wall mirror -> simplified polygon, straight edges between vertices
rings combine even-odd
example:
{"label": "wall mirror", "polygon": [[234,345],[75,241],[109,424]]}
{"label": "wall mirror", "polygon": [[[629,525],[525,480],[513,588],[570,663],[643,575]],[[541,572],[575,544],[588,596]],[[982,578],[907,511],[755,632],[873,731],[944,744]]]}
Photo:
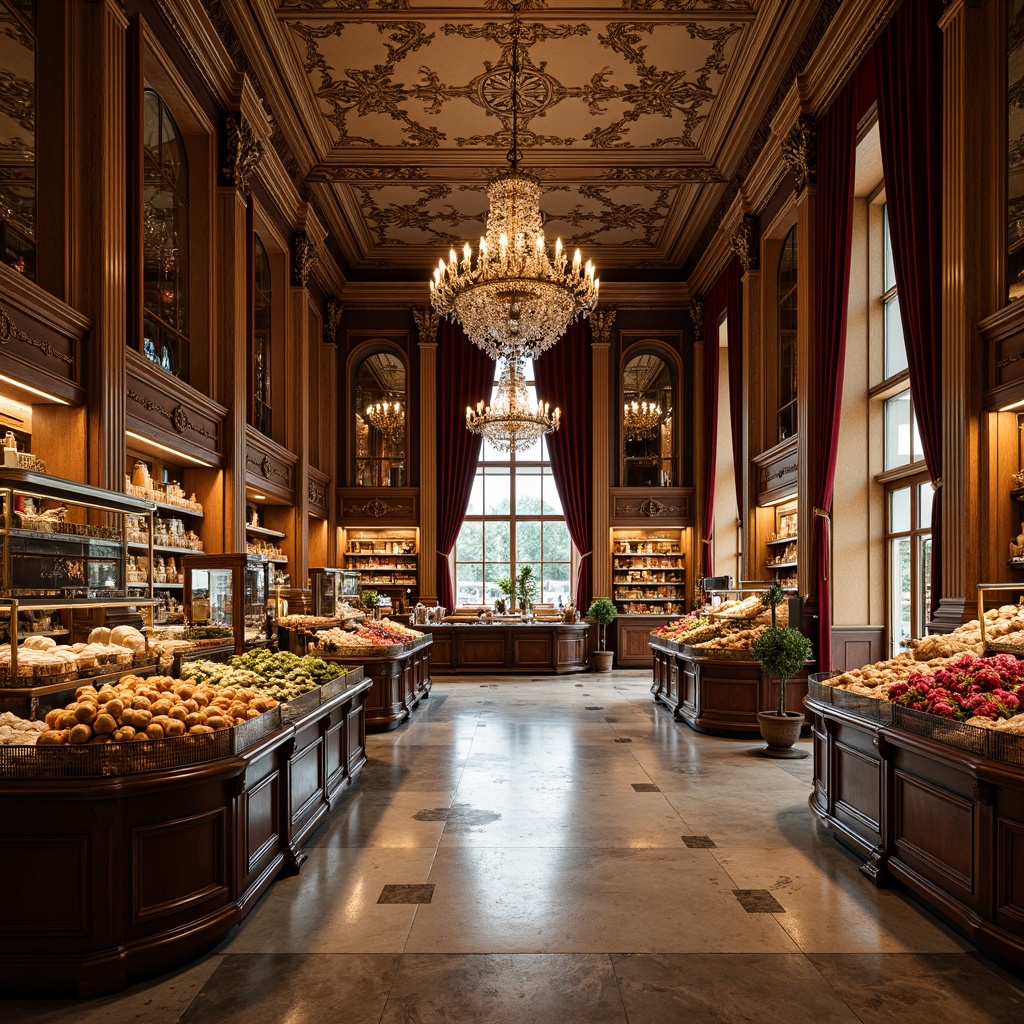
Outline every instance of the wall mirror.
{"label": "wall mirror", "polygon": [[622,484],[629,487],[650,486],[675,486],[678,482],[678,470],[674,428],[677,392],[675,376],[668,362],[653,351],[641,351],[630,356],[624,366],[622,378],[622,413],[621,426]]}
{"label": "wall mirror", "polygon": [[406,446],[407,376],[405,363],[397,354],[378,350],[355,365],[354,392],[355,485],[373,487],[404,486],[406,482],[407,463]]}

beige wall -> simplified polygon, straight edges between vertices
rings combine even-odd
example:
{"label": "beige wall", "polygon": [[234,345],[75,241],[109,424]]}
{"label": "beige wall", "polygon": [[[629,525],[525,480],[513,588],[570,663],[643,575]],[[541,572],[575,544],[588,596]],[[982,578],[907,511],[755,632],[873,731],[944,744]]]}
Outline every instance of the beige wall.
{"label": "beige wall", "polygon": [[739,537],[735,491],[728,380],[728,350],[726,344],[726,321],[722,320],[719,330],[719,375],[714,523],[712,551],[712,562],[715,575],[732,575],[737,584],[741,578]]}

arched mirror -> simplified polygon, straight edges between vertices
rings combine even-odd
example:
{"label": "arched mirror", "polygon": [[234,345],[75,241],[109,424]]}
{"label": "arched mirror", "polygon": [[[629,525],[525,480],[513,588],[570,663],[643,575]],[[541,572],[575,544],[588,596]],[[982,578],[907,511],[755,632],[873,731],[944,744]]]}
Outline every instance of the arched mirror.
{"label": "arched mirror", "polygon": [[622,381],[622,414],[621,445],[624,486],[674,486],[679,482],[674,433],[674,420],[676,404],[676,381],[672,368],[666,360],[653,351],[641,351],[631,356],[624,365]]}
{"label": "arched mirror", "polygon": [[404,486],[406,482],[407,462],[406,442],[407,378],[405,364],[397,354],[379,350],[356,364],[354,380],[354,422],[356,485],[369,487]]}

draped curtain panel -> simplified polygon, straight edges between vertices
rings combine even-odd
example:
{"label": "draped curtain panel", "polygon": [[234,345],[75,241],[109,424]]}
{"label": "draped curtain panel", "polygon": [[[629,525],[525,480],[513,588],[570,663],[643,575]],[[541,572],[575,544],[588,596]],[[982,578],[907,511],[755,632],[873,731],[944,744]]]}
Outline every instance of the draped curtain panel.
{"label": "draped curtain panel", "polygon": [[[941,241],[942,213],[941,185],[942,79],[942,34],[937,24],[943,8],[937,0],[905,0],[877,41],[874,51],[878,117],[893,260],[909,366],[910,384],[927,468],[933,482],[942,479]],[[932,501],[931,614],[936,612],[942,593],[941,564],[941,501]]]}
{"label": "draped curtain panel", "polygon": [[[733,431],[732,447],[735,455],[740,434],[736,429],[733,408],[741,409],[739,392],[733,390],[732,349],[741,347],[741,266],[738,257],[733,256],[711,288],[705,301],[704,320],[704,363],[703,367],[704,431],[702,439],[704,506],[701,570],[704,577],[714,575],[711,539],[714,522],[714,505],[716,472],[719,378],[719,325],[724,312],[727,316],[727,332],[730,351],[730,420]],[[737,483],[738,509],[742,509],[741,484]],[[737,474],[741,470],[737,461]]]}
{"label": "draped curtain panel", "polygon": [[489,403],[494,376],[494,365],[487,355],[467,339],[460,326],[443,321],[441,325],[437,359],[437,490],[437,583],[439,603],[452,610],[455,606],[455,593],[448,560],[464,519],[480,454],[482,438],[466,429],[465,410],[482,399]]}
{"label": "draped curtain panel", "polygon": [[592,531],[593,394],[592,389],[592,353],[590,331],[587,321],[573,323],[559,342],[535,361],[534,367],[538,398],[561,410],[560,428],[547,438],[553,474],[571,540],[581,555],[573,595],[581,614],[585,614],[592,597],[591,551],[593,542]]}
{"label": "draped curtain panel", "polygon": [[[811,469],[815,510],[831,514],[839,435],[845,359],[849,273],[853,231],[854,185],[856,148],[855,83],[851,80],[819,120],[817,141],[818,157],[818,179],[815,223],[814,310],[812,343],[817,351],[810,401],[810,427],[814,443]],[[816,587],[819,617],[817,656],[821,671],[832,668],[830,540],[827,518],[814,514],[812,538],[816,554]]]}
{"label": "draped curtain panel", "polygon": [[743,387],[742,279],[742,266],[737,256],[731,262],[724,273],[727,294],[726,298],[728,315],[727,332],[729,414],[731,433],[737,515],[741,525],[745,519],[745,505],[743,487],[744,460],[743,455],[743,413],[746,405]]}

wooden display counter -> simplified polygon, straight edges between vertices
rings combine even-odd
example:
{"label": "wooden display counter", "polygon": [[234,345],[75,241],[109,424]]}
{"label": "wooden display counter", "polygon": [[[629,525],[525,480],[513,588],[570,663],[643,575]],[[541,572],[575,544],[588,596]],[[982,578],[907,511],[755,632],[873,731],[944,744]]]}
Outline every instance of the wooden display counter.
{"label": "wooden display counter", "polygon": [[[654,661],[652,691],[655,700],[673,712],[674,717],[701,732],[726,736],[760,737],[757,712],[777,707],[778,701],[778,682],[767,677],[758,663],[749,659],[730,659],[698,654],[695,649],[669,641],[658,642],[656,638],[648,638]],[[813,670],[813,663],[809,663],[803,673],[787,682],[786,700],[788,709],[800,709],[807,692],[807,673]]]}
{"label": "wooden display counter", "polygon": [[532,623],[511,623],[469,624],[447,623],[415,627],[430,634],[433,639],[432,669],[453,673],[514,673],[557,674],[585,671],[588,667],[588,649],[589,623],[536,622]]}
{"label": "wooden display counter", "polygon": [[615,639],[616,665],[620,668],[650,668],[652,664],[652,653],[649,643],[651,633],[660,626],[679,618],[679,616],[667,616],[624,614],[620,613],[615,620]]}
{"label": "wooden display counter", "polygon": [[33,990],[52,995],[69,990],[83,996],[119,990],[136,977],[166,970],[195,957],[238,924],[281,871],[296,870],[305,858],[300,845],[322,821],[365,762],[364,704],[372,682],[360,671],[352,671],[338,694],[302,713],[246,751],[200,763],[109,777],[17,777],[17,771],[0,778],[0,801],[5,811],[0,829],[0,872],[6,880],[0,946],[0,987],[4,992]]}
{"label": "wooden display counter", "polygon": [[[366,698],[365,709],[366,728],[370,731],[383,731],[393,729],[409,718],[411,713],[421,700],[427,698],[431,687],[432,637],[427,633],[423,637],[403,645],[394,653],[371,656],[359,655],[359,661],[372,683]],[[329,662],[336,657],[317,650],[316,656]],[[416,627],[426,632],[431,627]]]}
{"label": "wooden display counter", "polygon": [[[1024,746],[1019,737],[989,735],[990,731],[951,723],[867,697],[863,712],[829,704],[827,689],[813,682],[806,705],[813,717],[814,789],[809,802],[812,811],[839,839],[866,860],[861,870],[877,885],[896,879],[983,949],[1024,968],[1024,773]],[[948,739],[969,748],[951,746]]]}

